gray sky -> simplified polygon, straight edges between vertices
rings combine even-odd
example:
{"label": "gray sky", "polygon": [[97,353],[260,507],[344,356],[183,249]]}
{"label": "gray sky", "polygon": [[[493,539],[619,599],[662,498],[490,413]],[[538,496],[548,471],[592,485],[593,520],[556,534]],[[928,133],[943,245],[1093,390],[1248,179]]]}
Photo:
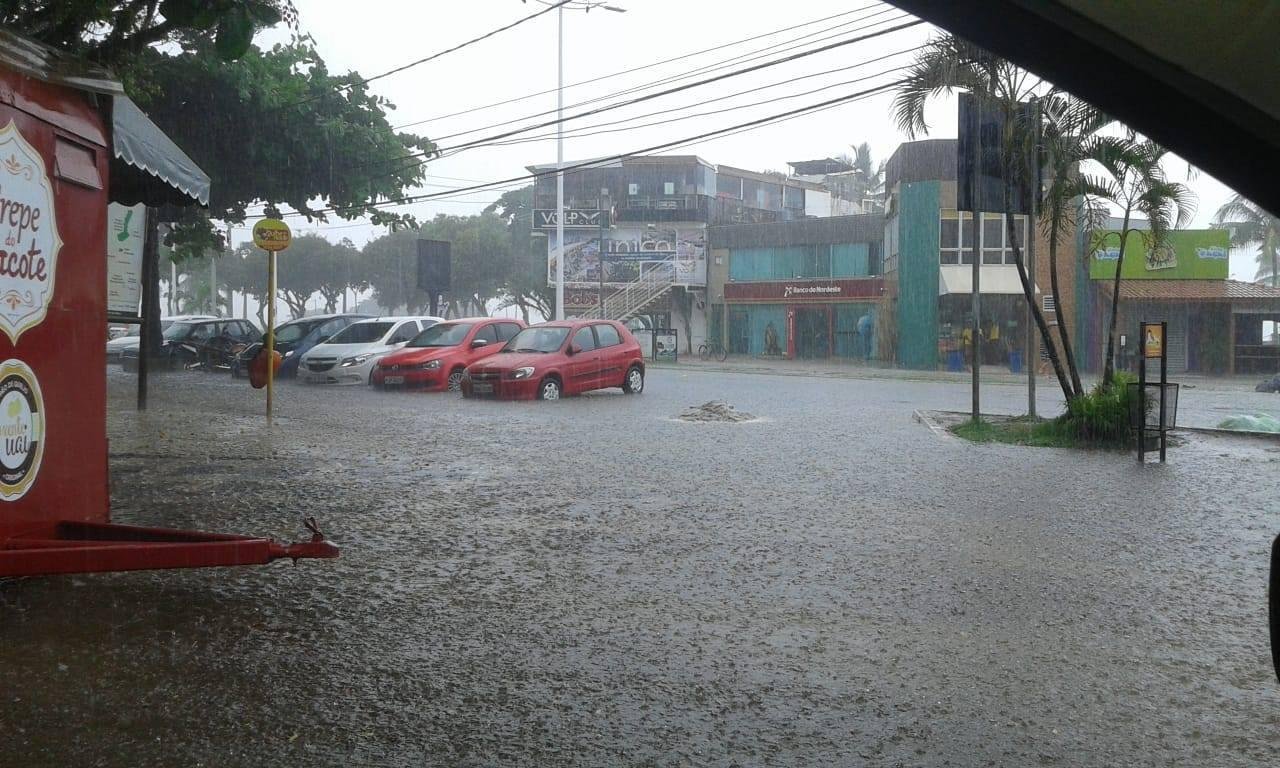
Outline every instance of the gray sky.
{"label": "gray sky", "polygon": [[[777,56],[790,45],[814,46],[821,38],[869,33],[911,19],[893,6],[862,0],[810,0],[787,4],[754,0],[615,0],[627,13],[565,11],[565,85],[756,36],[765,36],[686,59],[565,89],[566,115],[616,100],[572,109],[568,106],[738,58],[726,67],[667,87],[755,64],[746,56]],[[922,25],[799,60],[566,124],[566,131],[615,129],[656,122],[644,128],[566,139],[565,161],[628,152],[826,100],[888,82],[896,73],[886,71],[909,63],[911,50],[938,30]],[[530,116],[556,108],[556,11],[465,49],[377,81],[370,87],[395,102],[392,125],[427,121],[409,128],[445,147],[555,116]],[[418,0],[366,0],[354,14],[350,4],[321,0],[296,0],[301,30],[312,36],[332,72],[355,70],[367,77],[416,60],[534,12],[540,7],[534,0],[473,0],[467,3],[422,2]],[[838,155],[861,141],[870,142],[876,159],[887,157],[905,137],[895,128],[889,110],[892,94],[884,94],[765,127],[669,150],[673,153],[696,154],[711,162],[761,170],[785,170],[786,161]],[[526,165],[555,161],[555,141],[549,137],[531,143],[470,149],[428,164],[427,193],[524,174]],[[455,200],[419,203],[401,208],[425,219],[440,213],[477,213],[501,192],[481,192]],[[316,231],[334,240],[347,236],[359,246],[385,229],[338,220],[316,226],[291,219],[297,233]],[[1204,226],[1232,191],[1204,173],[1189,182],[1201,197],[1194,226]],[[930,137],[955,137],[955,100],[939,99],[929,106]],[[1251,279],[1255,270],[1250,254],[1232,254],[1232,277]],[[542,91],[550,92],[510,104],[448,118],[440,116]],[[709,103],[735,92],[823,72],[796,82]],[[286,32],[272,31],[258,37],[260,46],[287,39]],[[757,106],[743,106],[826,87],[838,86]],[[740,106],[745,108],[680,120],[681,116]],[[1180,179],[1187,168],[1180,162],[1170,172]],[[634,123],[599,124],[636,117]]]}

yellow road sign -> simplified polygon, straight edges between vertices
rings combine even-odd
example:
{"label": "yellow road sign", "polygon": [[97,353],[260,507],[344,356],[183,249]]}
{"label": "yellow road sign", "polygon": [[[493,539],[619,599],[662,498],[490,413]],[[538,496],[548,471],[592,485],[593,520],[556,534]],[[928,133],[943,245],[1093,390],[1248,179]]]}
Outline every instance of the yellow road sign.
{"label": "yellow road sign", "polygon": [[1151,323],[1153,324],[1143,324],[1143,355],[1147,358],[1160,358],[1163,356],[1164,344],[1164,338],[1163,327],[1159,324]]}
{"label": "yellow road sign", "polygon": [[255,224],[252,231],[255,245],[263,250],[272,251],[280,251],[288,248],[291,242],[291,232],[287,224],[277,219],[262,219]]}

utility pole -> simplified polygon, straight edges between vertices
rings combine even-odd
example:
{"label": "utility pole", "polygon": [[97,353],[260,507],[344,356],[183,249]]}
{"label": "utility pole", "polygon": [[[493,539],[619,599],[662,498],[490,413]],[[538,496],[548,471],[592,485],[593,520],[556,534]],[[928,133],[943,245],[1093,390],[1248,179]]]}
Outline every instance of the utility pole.
{"label": "utility pole", "polygon": [[[1036,290],[1036,244],[1038,228],[1038,200],[1041,190],[1039,169],[1040,121],[1040,103],[1034,96],[1031,100],[1033,107],[1033,140],[1029,166],[1031,198],[1029,205],[1030,211],[1026,241],[1023,245],[1026,255],[1026,268],[1032,296],[1032,303],[1027,306],[1025,356],[1027,379],[1028,417],[1036,418],[1036,370],[1039,358],[1036,338],[1031,330],[1036,328],[1034,303],[1037,299]],[[1055,316],[1057,297],[1055,296]],[[1053,343],[1046,338],[1045,343]]]}
{"label": "utility pole", "polygon": [[563,19],[563,4],[557,8],[558,36],[558,47],[557,70],[558,75],[557,96],[557,130],[556,135],[557,157],[556,193],[557,197],[556,208],[556,230],[557,246],[556,263],[555,320],[563,320],[565,316],[564,300],[565,289],[564,282],[565,276],[564,201],[563,142],[563,50],[564,42]]}

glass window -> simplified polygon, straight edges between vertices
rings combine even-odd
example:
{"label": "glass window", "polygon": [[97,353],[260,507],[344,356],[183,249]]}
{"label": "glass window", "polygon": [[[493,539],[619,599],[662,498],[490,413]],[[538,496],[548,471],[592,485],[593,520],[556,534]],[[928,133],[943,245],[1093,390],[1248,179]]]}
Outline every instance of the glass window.
{"label": "glass window", "polygon": [[195,340],[206,340],[214,337],[217,333],[218,324],[214,323],[205,323],[194,326],[188,338]]}
{"label": "glass window", "polygon": [[508,352],[535,352],[548,353],[558,351],[567,336],[569,329],[562,326],[555,327],[533,327],[524,329],[514,337],[504,346],[503,351]]}
{"label": "glass window", "polygon": [[[1027,217],[1019,215],[1014,217],[1015,228],[1017,239],[1017,243],[1020,250],[1024,252],[1024,259],[1027,240]],[[1015,254],[1012,248],[1012,243],[1009,243],[1005,255],[1005,264],[1017,264]]]}
{"label": "glass window", "polygon": [[427,328],[412,339],[407,346],[416,348],[423,347],[446,347],[455,346],[461,343],[474,325],[470,323],[440,323]]}
{"label": "glass window", "polygon": [[496,324],[488,324],[479,329],[473,338],[473,342],[477,340],[482,340],[490,344],[496,343],[498,340]]}
{"label": "glass window", "polygon": [[587,326],[580,329],[575,333],[572,343],[577,346],[584,352],[596,349],[596,341],[591,326]]}
{"label": "glass window", "polygon": [[520,326],[514,323],[500,323],[498,326],[498,337],[500,341],[505,342],[511,339],[521,330]]}
{"label": "glass window", "polygon": [[634,196],[639,194],[639,187],[638,183],[628,183],[628,194]]}
{"label": "glass window", "polygon": [[940,244],[943,249],[958,249],[959,245],[959,220],[956,218],[948,218],[944,216],[941,222]]}
{"label": "glass window", "polygon": [[972,213],[964,212],[961,216],[961,263],[972,265],[974,256],[973,256],[976,244],[976,223]]}
{"label": "glass window", "polygon": [[177,322],[171,324],[163,333],[164,340],[180,340],[186,338],[191,332],[194,326],[190,323]]}
{"label": "glass window", "polygon": [[622,343],[617,330],[612,325],[606,324],[595,325],[595,329],[599,342],[599,346],[602,348],[616,345]]}
{"label": "glass window", "polygon": [[417,335],[419,331],[416,321],[406,321],[400,325],[388,340],[388,344],[395,344],[409,341]]}
{"label": "glass window", "polygon": [[393,325],[391,322],[377,321],[355,323],[343,329],[328,339],[327,344],[353,344],[372,343],[380,340],[386,335]]}
{"label": "glass window", "polygon": [[663,195],[675,195],[675,186],[674,182],[664,182],[663,187]]}

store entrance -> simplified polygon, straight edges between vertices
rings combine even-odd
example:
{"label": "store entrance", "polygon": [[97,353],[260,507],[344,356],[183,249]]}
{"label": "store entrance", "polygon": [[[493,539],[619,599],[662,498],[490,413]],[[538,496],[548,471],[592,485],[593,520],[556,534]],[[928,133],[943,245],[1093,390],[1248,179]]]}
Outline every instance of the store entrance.
{"label": "store entrance", "polygon": [[831,356],[831,312],[829,308],[796,308],[794,318],[794,336],[796,357],[802,359],[823,359]]}

